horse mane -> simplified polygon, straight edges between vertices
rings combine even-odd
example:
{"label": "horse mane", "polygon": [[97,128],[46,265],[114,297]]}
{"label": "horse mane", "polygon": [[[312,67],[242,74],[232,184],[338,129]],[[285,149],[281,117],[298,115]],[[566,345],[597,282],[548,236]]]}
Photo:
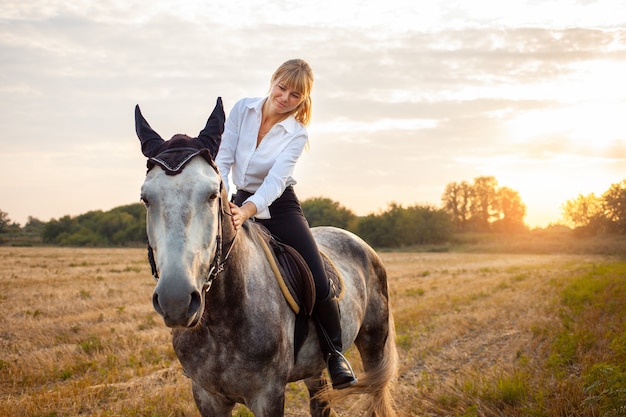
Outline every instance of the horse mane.
{"label": "horse mane", "polygon": [[263,234],[271,234],[265,227],[258,223],[252,220],[248,219],[242,224],[242,228],[247,234],[251,241],[253,241],[255,245],[261,247],[261,241],[264,237]]}

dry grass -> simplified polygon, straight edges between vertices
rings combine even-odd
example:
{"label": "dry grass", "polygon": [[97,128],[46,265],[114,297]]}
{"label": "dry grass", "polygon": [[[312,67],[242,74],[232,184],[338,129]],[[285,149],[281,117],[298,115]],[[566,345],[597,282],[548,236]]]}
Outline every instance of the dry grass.
{"label": "dry grass", "polygon": [[[184,376],[172,350],[169,332],[151,306],[152,283],[144,249],[0,248],[0,416],[198,416],[191,395],[189,382]],[[553,334],[560,326],[560,296],[575,272],[607,261],[607,257],[582,255],[530,255],[438,253],[382,253],[382,257],[388,269],[400,359],[400,375],[394,394],[400,416],[524,416],[533,405],[534,415],[555,416],[548,403],[558,401],[544,384],[552,378],[545,367]],[[286,416],[307,416],[307,393],[300,382],[289,386]],[[237,416],[248,415],[244,407],[237,409]]]}
{"label": "dry grass", "polygon": [[393,278],[392,293],[400,350],[404,353],[400,373],[401,377],[396,396],[406,415],[461,415],[466,410],[477,410],[467,415],[504,415],[500,404],[481,404],[480,395],[500,378],[515,374],[519,358],[532,358],[542,341],[535,338],[535,329],[553,327],[558,320],[556,297],[561,271],[588,261],[583,258],[571,256],[455,254],[397,256],[390,253],[385,259]]}
{"label": "dry grass", "polygon": [[[175,406],[180,415],[195,415],[194,406],[189,402],[189,387],[176,362],[169,335],[151,306],[152,283],[143,250],[115,249],[1,248],[0,278],[1,310],[0,355],[2,367],[0,415],[25,416],[63,416],[86,415],[95,416],[148,415],[141,411],[179,402],[178,398],[187,398]],[[175,415],[164,409],[159,415]]]}

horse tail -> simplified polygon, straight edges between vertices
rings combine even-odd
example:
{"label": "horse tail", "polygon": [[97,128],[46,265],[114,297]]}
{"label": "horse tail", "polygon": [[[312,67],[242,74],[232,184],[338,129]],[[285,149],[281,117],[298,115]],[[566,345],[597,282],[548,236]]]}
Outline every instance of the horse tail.
{"label": "horse tail", "polygon": [[352,387],[334,391],[329,383],[315,395],[330,408],[335,404],[344,400],[348,397],[355,395],[364,396],[350,406],[346,412],[352,416],[381,417],[397,417],[395,404],[390,391],[397,379],[398,357],[395,342],[395,330],[393,317],[390,312],[389,319],[389,331],[388,338],[385,344],[384,355],[378,363],[363,374],[358,375],[358,380]]}
{"label": "horse tail", "polygon": [[362,411],[355,415],[366,415],[372,417],[396,417],[395,406],[391,393],[391,389],[397,380],[398,358],[395,341],[395,328],[393,316],[390,310],[389,315],[389,331],[384,350],[384,355],[381,361],[373,368],[367,370],[364,375],[360,376],[358,381],[353,387],[353,394],[369,394],[360,406]]}
{"label": "horse tail", "polygon": [[[329,385],[321,395],[331,404],[356,394],[361,395],[366,395],[349,408],[349,415],[373,417],[397,417],[391,391],[397,379],[398,365],[398,355],[396,347],[396,339],[394,319],[391,308],[387,300],[387,310],[388,314],[386,339],[383,348],[374,360],[370,361],[363,374],[358,375],[358,381],[350,387],[340,390],[333,390]],[[382,262],[373,251],[373,264],[377,278],[387,287],[387,274]]]}

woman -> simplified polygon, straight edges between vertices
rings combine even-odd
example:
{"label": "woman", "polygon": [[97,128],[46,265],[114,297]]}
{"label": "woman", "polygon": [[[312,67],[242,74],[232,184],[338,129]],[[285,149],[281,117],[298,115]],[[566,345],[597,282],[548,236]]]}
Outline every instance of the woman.
{"label": "woman", "polygon": [[235,104],[227,120],[216,160],[224,182],[228,188],[230,173],[237,190],[231,208],[233,225],[237,230],[248,218],[253,218],[264,226],[282,242],[295,248],[307,262],[314,277],[317,297],[313,313],[322,349],[334,389],[347,388],[357,382],[351,367],[341,353],[342,348],[340,318],[337,300],[330,292],[330,285],[317,247],[293,189],[296,182],[292,176],[296,164],[308,140],[306,126],[310,122],[313,75],[311,68],[304,60],[294,59],[283,63],[272,76],[268,96],[261,98],[243,98]]}

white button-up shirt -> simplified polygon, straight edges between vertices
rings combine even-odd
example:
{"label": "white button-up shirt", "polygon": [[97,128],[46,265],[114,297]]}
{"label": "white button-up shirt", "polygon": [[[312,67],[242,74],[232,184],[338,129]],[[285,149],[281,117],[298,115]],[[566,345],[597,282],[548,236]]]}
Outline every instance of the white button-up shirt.
{"label": "white button-up shirt", "polygon": [[229,177],[232,169],[232,181],[237,188],[254,194],[246,200],[254,203],[257,209],[256,218],[267,219],[271,217],[268,206],[281,196],[287,186],[297,184],[292,175],[296,164],[308,140],[308,133],[304,125],[297,121],[293,115],[274,125],[263,138],[257,148],[256,144],[262,117],[262,107],[267,98],[243,98],[235,104],[228,117],[220,146],[216,158],[216,162],[228,193]]}

